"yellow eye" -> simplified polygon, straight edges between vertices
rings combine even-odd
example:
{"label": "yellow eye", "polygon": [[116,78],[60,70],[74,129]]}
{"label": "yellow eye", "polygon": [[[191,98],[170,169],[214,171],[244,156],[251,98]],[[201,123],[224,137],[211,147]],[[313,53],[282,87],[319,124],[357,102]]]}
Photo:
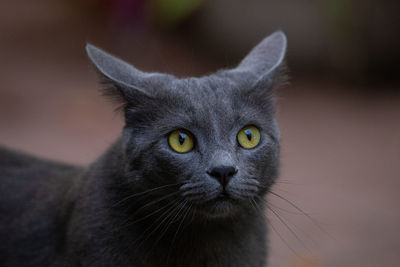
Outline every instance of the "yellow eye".
{"label": "yellow eye", "polygon": [[240,130],[237,136],[237,139],[239,143],[243,148],[250,149],[255,147],[259,144],[260,140],[260,131],[254,126],[246,126]]}
{"label": "yellow eye", "polygon": [[192,150],[194,146],[194,142],[193,135],[189,132],[185,130],[176,130],[172,132],[171,132],[168,138],[168,141],[171,148],[176,152],[180,153],[184,153],[188,152]]}

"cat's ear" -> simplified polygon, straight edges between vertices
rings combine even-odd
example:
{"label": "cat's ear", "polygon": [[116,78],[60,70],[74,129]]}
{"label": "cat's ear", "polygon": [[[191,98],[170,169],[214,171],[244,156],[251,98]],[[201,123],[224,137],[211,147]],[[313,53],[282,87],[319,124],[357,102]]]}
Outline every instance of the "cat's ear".
{"label": "cat's ear", "polygon": [[250,87],[258,87],[267,88],[275,87],[286,81],[284,58],[286,53],[287,45],[287,39],[285,34],[281,31],[277,31],[264,39],[255,47],[249,53],[233,71],[243,77],[244,76],[251,80],[252,86]]}
{"label": "cat's ear", "polygon": [[253,48],[250,52],[241,62],[235,70],[242,72],[250,72],[260,77],[267,75],[271,73],[279,67],[283,63],[285,56],[287,45],[287,39],[285,35],[282,31],[278,31],[263,39],[257,46]]}
{"label": "cat's ear", "polygon": [[147,73],[140,71],[131,65],[114,56],[113,56],[90,44],[86,44],[86,49],[88,56],[101,75],[102,77],[102,81],[106,86],[104,89],[104,94],[114,99],[120,104],[125,104],[134,105],[144,101],[146,102],[152,98],[151,90],[149,90],[151,77],[158,74]]}

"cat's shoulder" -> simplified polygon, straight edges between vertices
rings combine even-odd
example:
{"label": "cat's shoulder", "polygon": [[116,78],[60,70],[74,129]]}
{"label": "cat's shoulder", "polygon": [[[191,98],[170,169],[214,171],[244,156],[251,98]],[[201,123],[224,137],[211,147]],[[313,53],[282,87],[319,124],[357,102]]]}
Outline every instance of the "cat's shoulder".
{"label": "cat's shoulder", "polygon": [[25,198],[33,197],[38,194],[52,195],[58,193],[58,191],[63,190],[71,184],[73,180],[83,172],[84,168],[77,166],[67,164],[49,160],[30,155],[20,151],[10,149],[0,146],[0,199],[2,203],[9,202],[4,199],[6,198],[11,199],[15,198],[21,200]]}
{"label": "cat's shoulder", "polygon": [[82,175],[84,168],[44,159],[18,151],[0,147],[0,234],[2,241],[0,245],[0,266],[11,266],[46,266],[49,260],[54,254],[54,250],[63,239],[63,223],[69,216],[64,216],[67,209],[66,204],[74,181]]}

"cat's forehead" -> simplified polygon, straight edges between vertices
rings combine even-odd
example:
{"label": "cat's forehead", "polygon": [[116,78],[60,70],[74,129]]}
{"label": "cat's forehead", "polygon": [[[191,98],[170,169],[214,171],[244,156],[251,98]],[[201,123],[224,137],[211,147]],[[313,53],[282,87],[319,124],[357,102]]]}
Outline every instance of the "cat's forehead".
{"label": "cat's forehead", "polygon": [[214,75],[198,78],[188,78],[176,80],[168,84],[167,102],[165,114],[169,114],[168,119],[173,119],[179,125],[185,126],[187,125],[205,129],[209,131],[221,130],[225,128],[227,130],[236,127],[243,126],[248,123],[262,123],[268,117],[256,103],[247,99],[242,90],[246,83],[241,83],[226,77]]}
{"label": "cat's forehead", "polygon": [[219,75],[214,74],[209,76],[199,77],[192,77],[188,78],[176,79],[172,82],[172,90],[177,93],[183,95],[190,96],[197,96],[197,97],[201,95],[206,100],[208,95],[210,99],[216,99],[229,98],[233,92],[238,86],[238,83],[231,79],[227,77],[222,77]]}
{"label": "cat's forehead", "polygon": [[199,78],[188,78],[176,80],[173,84],[171,92],[172,98],[176,98],[177,104],[185,106],[190,109],[207,113],[211,112],[215,114],[219,111],[223,110],[229,114],[233,114],[236,102],[241,100],[235,96],[235,90],[237,90],[237,84],[231,80],[218,77],[218,76],[213,75]]}

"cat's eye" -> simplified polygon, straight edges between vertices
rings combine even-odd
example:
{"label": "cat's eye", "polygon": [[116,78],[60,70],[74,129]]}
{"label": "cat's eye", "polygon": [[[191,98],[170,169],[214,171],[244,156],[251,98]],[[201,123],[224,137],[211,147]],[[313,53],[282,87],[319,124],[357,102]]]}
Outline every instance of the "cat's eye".
{"label": "cat's eye", "polygon": [[250,126],[246,126],[240,130],[237,136],[238,143],[244,148],[249,149],[256,147],[259,144],[261,136],[259,129],[255,126],[249,125]]}
{"label": "cat's eye", "polygon": [[192,134],[186,130],[180,129],[181,130],[176,130],[170,133],[169,137],[168,138],[169,145],[175,152],[182,153],[186,153],[192,150],[194,146],[194,139]]}

